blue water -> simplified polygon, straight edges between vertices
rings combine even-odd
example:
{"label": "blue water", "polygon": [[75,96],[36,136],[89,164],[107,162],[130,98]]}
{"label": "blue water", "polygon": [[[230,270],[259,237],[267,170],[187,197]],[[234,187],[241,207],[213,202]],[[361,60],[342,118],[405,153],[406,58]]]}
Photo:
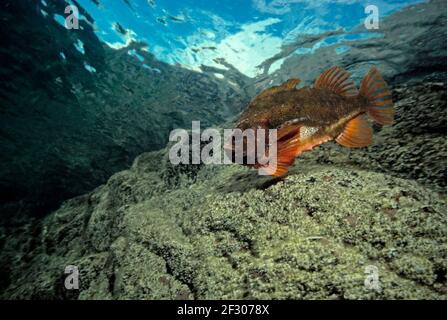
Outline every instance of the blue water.
{"label": "blue water", "polygon": [[[260,73],[256,66],[280,51],[282,45],[292,42],[304,34],[318,34],[323,32],[342,28],[347,32],[357,25],[362,24],[366,16],[365,6],[373,4],[379,8],[379,15],[383,17],[406,6],[424,1],[418,0],[382,0],[378,1],[366,0],[359,1],[351,0],[237,0],[181,0],[100,0],[99,6],[91,0],[77,0],[94,19],[94,27],[99,38],[112,47],[118,49],[125,47],[132,41],[139,40],[148,43],[147,50],[155,55],[159,60],[172,64],[179,64],[185,67],[199,71],[201,64],[225,68],[214,61],[218,58],[224,58],[247,76],[253,77]],[[380,36],[380,29],[376,33],[342,36],[325,39],[312,48],[299,48],[295,54],[306,54],[321,46],[337,43],[344,39],[354,40],[369,36]],[[116,22],[127,31],[126,36],[117,31]],[[342,54],[350,49],[341,46],[337,53]],[[61,17],[54,17],[62,25]],[[145,62],[136,56],[143,63]]]}

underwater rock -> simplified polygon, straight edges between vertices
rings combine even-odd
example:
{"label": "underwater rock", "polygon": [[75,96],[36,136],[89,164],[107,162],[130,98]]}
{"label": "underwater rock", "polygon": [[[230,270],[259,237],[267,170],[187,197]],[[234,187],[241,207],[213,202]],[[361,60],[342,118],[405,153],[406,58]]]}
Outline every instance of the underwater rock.
{"label": "underwater rock", "polygon": [[[65,202],[61,208],[44,219],[37,227],[24,229],[20,235],[4,240],[1,259],[10,266],[9,279],[4,284],[1,297],[8,299],[26,298],[65,299],[214,299],[447,299],[447,206],[444,198],[416,182],[360,169],[315,164],[311,161],[301,161],[297,172],[280,179],[258,176],[256,172],[237,165],[217,166],[203,166],[192,177],[177,170],[176,188],[163,179],[166,168],[165,151],[139,155],[131,169],[113,175],[107,183],[88,194]],[[67,264],[79,267],[80,290],[70,291],[63,288],[64,271]],[[368,268],[377,268],[380,286],[375,289],[364,286]],[[28,238],[34,241],[33,246],[18,248],[16,243],[25,243]]]}

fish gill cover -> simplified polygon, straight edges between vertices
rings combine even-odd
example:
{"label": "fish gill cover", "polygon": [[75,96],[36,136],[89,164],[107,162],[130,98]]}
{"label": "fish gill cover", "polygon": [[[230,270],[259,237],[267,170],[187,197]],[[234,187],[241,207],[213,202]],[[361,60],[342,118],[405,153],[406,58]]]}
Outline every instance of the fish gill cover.
{"label": "fish gill cover", "polygon": [[[443,1],[268,0],[234,1],[184,0],[19,0],[0,3],[0,61],[0,142],[1,146],[0,189],[0,297],[8,299],[38,298],[51,299],[205,299],[209,298],[304,299],[352,299],[447,298],[447,212],[445,203],[447,151],[445,135],[447,116],[445,89],[447,58],[447,15]],[[235,166],[174,165],[168,160],[170,131],[191,126],[192,121],[200,121],[203,127],[230,128],[253,97],[264,90],[293,78],[301,79],[300,86],[310,85],[319,74],[335,65],[350,71],[357,86],[373,65],[378,69],[391,89],[396,115],[393,127],[374,126],[374,143],[368,148],[349,150],[328,142],[310,153],[304,153],[283,180],[257,176],[246,168]],[[74,265],[80,270],[81,287],[73,291],[64,287],[65,267]],[[368,288],[364,282],[367,266],[374,266],[380,274],[380,289]],[[366,7],[372,4],[379,9],[379,28],[365,28]],[[78,27],[67,28],[68,5],[78,9]]]}

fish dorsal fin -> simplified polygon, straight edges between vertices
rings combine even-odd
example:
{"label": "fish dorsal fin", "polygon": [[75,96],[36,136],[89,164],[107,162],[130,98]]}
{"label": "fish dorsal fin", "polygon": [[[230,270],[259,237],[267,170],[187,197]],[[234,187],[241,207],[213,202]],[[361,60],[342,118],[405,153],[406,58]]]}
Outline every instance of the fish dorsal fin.
{"label": "fish dorsal fin", "polygon": [[295,78],[293,78],[288,80],[282,84],[278,86],[274,86],[265,90],[261,93],[257,97],[262,97],[270,95],[279,92],[293,90],[301,81],[302,80]]}
{"label": "fish dorsal fin", "polygon": [[280,87],[281,88],[283,88],[285,90],[290,90],[295,89],[297,85],[301,82],[301,80],[297,78],[292,78],[283,83]]}
{"label": "fish dorsal fin", "polygon": [[336,142],[343,146],[351,148],[355,148],[366,147],[372,143],[372,138],[373,132],[371,127],[364,115],[360,115],[353,119],[348,122],[345,127],[342,133],[336,138]]}
{"label": "fish dorsal fin", "polygon": [[358,94],[358,91],[353,81],[349,80],[350,73],[339,67],[332,67],[324,72],[316,79],[314,84],[315,88],[326,89],[343,96],[354,96]]}

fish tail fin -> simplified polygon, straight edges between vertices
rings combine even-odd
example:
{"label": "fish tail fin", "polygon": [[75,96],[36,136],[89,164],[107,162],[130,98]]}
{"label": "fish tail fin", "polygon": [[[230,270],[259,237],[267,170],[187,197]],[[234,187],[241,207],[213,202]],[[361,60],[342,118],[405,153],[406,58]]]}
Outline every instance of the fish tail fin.
{"label": "fish tail fin", "polygon": [[367,108],[367,114],[378,123],[384,125],[392,125],[394,122],[394,118],[395,112],[390,91],[385,81],[380,74],[376,67],[372,67],[361,83],[359,95],[367,99],[368,103]]}

